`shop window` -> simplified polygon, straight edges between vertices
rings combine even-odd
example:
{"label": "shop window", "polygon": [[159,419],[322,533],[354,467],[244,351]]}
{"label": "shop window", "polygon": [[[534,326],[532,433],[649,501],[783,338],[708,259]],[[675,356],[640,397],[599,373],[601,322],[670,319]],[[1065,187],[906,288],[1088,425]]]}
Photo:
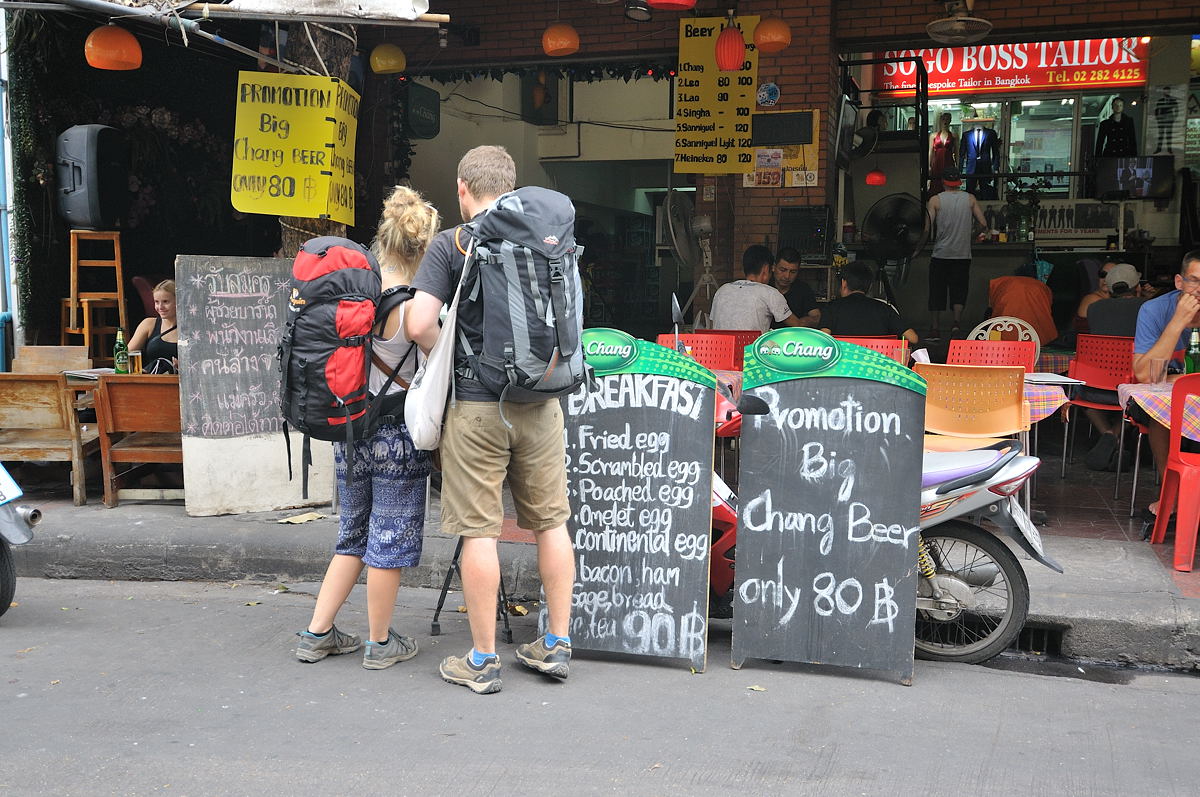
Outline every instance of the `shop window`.
{"label": "shop window", "polygon": [[1068,196],[1070,189],[1070,177],[1054,176],[1054,172],[1069,172],[1077,162],[1074,145],[1074,132],[1075,98],[1019,100],[1009,102],[1010,124],[1010,141],[1008,149],[1008,164],[1011,172],[1045,176],[1051,186],[1044,193]]}

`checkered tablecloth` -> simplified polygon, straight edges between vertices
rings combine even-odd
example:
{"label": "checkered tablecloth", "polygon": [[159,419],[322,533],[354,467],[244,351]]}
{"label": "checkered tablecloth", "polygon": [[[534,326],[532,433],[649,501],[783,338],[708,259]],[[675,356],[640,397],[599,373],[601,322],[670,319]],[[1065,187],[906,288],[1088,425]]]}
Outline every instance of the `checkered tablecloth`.
{"label": "checkered tablecloth", "polygon": [[1066,373],[1069,367],[1070,360],[1074,357],[1074,352],[1066,351],[1048,351],[1043,349],[1039,354],[1035,368],[1035,372],[1062,374]]}
{"label": "checkered tablecloth", "polygon": [[[1156,421],[1163,426],[1169,428],[1171,419],[1171,396],[1173,385],[1169,382],[1150,384],[1122,384],[1117,387],[1120,406],[1125,407],[1131,399]],[[1200,440],[1200,401],[1194,396],[1188,403],[1184,413],[1182,435],[1193,440]]]}
{"label": "checkered tablecloth", "polygon": [[1067,397],[1063,387],[1056,385],[1024,383],[1024,398],[1030,403],[1031,422],[1036,423],[1050,416],[1062,406],[1067,403]]}

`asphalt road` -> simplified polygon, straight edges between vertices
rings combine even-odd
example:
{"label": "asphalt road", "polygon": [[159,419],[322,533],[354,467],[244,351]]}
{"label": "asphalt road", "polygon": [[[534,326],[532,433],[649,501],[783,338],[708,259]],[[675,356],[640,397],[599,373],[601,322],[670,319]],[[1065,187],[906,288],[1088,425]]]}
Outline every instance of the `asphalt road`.
{"label": "asphalt road", "polygon": [[[569,681],[553,683],[511,663],[511,646],[502,644],[505,691],[484,697],[442,682],[435,671],[441,656],[468,648],[465,616],[452,612],[461,599],[452,595],[440,638],[428,635],[436,591],[407,588],[401,592],[397,628],[418,638],[421,655],[385,671],[363,670],[358,653],[303,665],[292,657],[293,633],[307,622],[316,585],[294,585],[285,593],[263,584],[153,583],[21,579],[14,607],[0,621],[0,795],[526,794],[1049,795],[1194,795],[1200,773],[1194,742],[1200,702],[1200,677],[1007,662],[1000,668],[917,663],[914,687],[817,667],[750,662],[740,671],[729,669],[729,624],[714,623],[707,673],[692,675],[684,664],[577,654]],[[338,621],[344,630],[365,630],[364,594],[359,586]],[[513,619],[518,643],[534,636],[533,613]]]}

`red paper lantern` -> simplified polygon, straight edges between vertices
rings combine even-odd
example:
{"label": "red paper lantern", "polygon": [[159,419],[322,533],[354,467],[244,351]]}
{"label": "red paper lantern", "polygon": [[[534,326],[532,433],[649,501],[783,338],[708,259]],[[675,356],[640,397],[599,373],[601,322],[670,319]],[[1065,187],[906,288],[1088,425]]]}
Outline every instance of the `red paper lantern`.
{"label": "red paper lantern", "polygon": [[792,37],[789,25],[778,17],[769,17],[761,20],[755,29],[754,36],[754,42],[759,51],[766,53],[773,53],[778,52],[790,46]]}
{"label": "red paper lantern", "polygon": [[742,32],[736,25],[723,28],[717,39],[715,47],[715,53],[716,63],[720,71],[737,71],[741,69],[744,61],[746,48]]}
{"label": "red paper lantern", "polygon": [[648,0],[648,4],[651,8],[668,11],[685,11],[694,8],[696,4],[696,0]]}
{"label": "red paper lantern", "polygon": [[142,50],[136,38],[128,30],[112,25],[97,27],[85,40],[85,58],[88,64],[95,68],[115,71],[134,70],[140,68],[142,61]]}
{"label": "red paper lantern", "polygon": [[886,173],[878,168],[875,168],[867,173],[865,177],[866,184],[870,186],[884,186],[887,182],[887,177]]}
{"label": "red paper lantern", "polygon": [[562,22],[556,22],[547,27],[542,36],[542,44],[545,54],[552,57],[560,57],[570,55],[578,51],[580,45],[578,33],[570,24]]}

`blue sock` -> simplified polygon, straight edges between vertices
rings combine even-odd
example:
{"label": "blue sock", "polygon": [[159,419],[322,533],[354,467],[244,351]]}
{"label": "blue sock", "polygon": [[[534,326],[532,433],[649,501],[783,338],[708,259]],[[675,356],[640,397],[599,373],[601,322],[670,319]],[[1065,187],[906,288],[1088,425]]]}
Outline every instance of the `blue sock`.
{"label": "blue sock", "polygon": [[547,632],[544,637],[546,647],[551,648],[560,640],[570,647],[570,636],[560,636]]}
{"label": "blue sock", "polygon": [[484,665],[489,659],[496,658],[496,653],[482,653],[473,648],[472,649],[469,656],[470,661],[473,666],[480,667]]}

